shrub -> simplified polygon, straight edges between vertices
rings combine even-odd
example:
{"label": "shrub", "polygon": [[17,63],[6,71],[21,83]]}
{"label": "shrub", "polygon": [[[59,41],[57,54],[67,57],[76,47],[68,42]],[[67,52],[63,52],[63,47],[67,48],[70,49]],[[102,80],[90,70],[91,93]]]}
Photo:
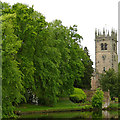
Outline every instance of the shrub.
{"label": "shrub", "polygon": [[102,102],[104,97],[103,94],[104,94],[103,91],[98,88],[92,98],[92,104],[93,108],[98,108],[102,109]]}
{"label": "shrub", "polygon": [[74,88],[74,91],[72,95],[69,96],[71,97],[69,97],[72,102],[77,103],[84,102],[86,99],[86,95],[83,90],[78,88]]}
{"label": "shrub", "polygon": [[115,98],[115,102],[118,102],[118,98],[116,96]]}

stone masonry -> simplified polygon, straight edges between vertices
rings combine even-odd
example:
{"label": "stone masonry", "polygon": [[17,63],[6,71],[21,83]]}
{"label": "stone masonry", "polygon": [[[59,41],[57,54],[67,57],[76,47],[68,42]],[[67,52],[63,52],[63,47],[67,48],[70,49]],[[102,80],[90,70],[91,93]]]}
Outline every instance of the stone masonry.
{"label": "stone masonry", "polygon": [[96,29],[95,34],[95,70],[91,79],[91,90],[94,90],[99,87],[99,80],[98,82],[99,76],[100,74],[106,72],[104,71],[108,71],[111,67],[112,68],[117,72],[118,68],[118,62],[117,47],[117,32],[113,31],[112,29],[111,34],[110,36],[109,32],[108,30],[107,34],[103,28],[103,32],[102,34],[98,31]]}

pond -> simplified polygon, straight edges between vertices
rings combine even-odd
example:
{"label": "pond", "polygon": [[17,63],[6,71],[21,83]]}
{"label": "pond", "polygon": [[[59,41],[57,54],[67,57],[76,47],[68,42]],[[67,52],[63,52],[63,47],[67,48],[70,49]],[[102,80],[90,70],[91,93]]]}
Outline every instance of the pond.
{"label": "pond", "polygon": [[97,119],[97,118],[102,120],[102,118],[108,118],[112,119],[114,118],[118,118],[118,111],[90,111],[92,112],[88,111],[83,112],[79,111],[75,111],[77,112],[65,112],[51,113],[38,113],[40,114],[36,113],[38,114],[33,113],[35,114],[23,115],[22,114],[21,119],[26,118],[33,118],[35,119],[36,117],[36,120],[42,119],[45,118],[43,119],[54,118],[62,118],[69,119],[74,118],[75,120],[80,119],[78,120],[87,118],[91,119],[91,118],[95,119],[93,118]]}

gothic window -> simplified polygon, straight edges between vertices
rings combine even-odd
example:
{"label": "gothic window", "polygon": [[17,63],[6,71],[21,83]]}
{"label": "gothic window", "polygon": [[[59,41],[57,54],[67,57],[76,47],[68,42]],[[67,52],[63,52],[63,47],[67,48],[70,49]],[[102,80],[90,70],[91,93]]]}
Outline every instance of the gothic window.
{"label": "gothic window", "polygon": [[105,44],[101,43],[101,50],[107,50],[107,43],[103,43]]}
{"label": "gothic window", "polygon": [[104,47],[102,42],[101,45],[101,50],[104,50]]}
{"label": "gothic window", "polygon": [[105,42],[105,50],[107,50],[107,44]]}

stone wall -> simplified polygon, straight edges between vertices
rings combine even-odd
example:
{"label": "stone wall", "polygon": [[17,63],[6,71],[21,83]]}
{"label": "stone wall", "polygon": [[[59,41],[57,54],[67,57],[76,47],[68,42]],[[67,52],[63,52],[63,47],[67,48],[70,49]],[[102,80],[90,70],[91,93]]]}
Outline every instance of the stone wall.
{"label": "stone wall", "polygon": [[[87,96],[87,99],[86,100],[91,102],[92,96],[94,95],[95,91],[96,90],[83,90]],[[110,99],[110,95],[109,90],[108,92],[104,92],[104,98],[103,102],[108,103]]]}
{"label": "stone wall", "polygon": [[[98,35],[95,36],[95,69],[96,69],[98,73],[103,73],[104,69],[106,70],[104,71],[108,71],[110,67],[111,68],[115,69],[116,72],[117,70],[118,61],[117,50],[117,33],[116,33],[112,31],[111,30],[111,35],[105,35],[105,33]],[[103,48],[102,50],[101,43],[103,47]],[[105,43],[106,45],[106,50],[105,47]]]}
{"label": "stone wall", "polygon": [[108,31],[108,33],[105,33],[105,30],[103,30],[103,33],[100,32],[96,30],[95,33],[95,70],[91,79],[91,90],[97,90],[95,89],[99,87],[99,83],[98,78],[99,80],[99,74],[104,73],[106,72],[104,71],[108,71],[111,68],[113,68],[117,73],[118,69],[118,62],[117,47],[117,32],[113,31],[112,29],[111,34],[110,36]]}

